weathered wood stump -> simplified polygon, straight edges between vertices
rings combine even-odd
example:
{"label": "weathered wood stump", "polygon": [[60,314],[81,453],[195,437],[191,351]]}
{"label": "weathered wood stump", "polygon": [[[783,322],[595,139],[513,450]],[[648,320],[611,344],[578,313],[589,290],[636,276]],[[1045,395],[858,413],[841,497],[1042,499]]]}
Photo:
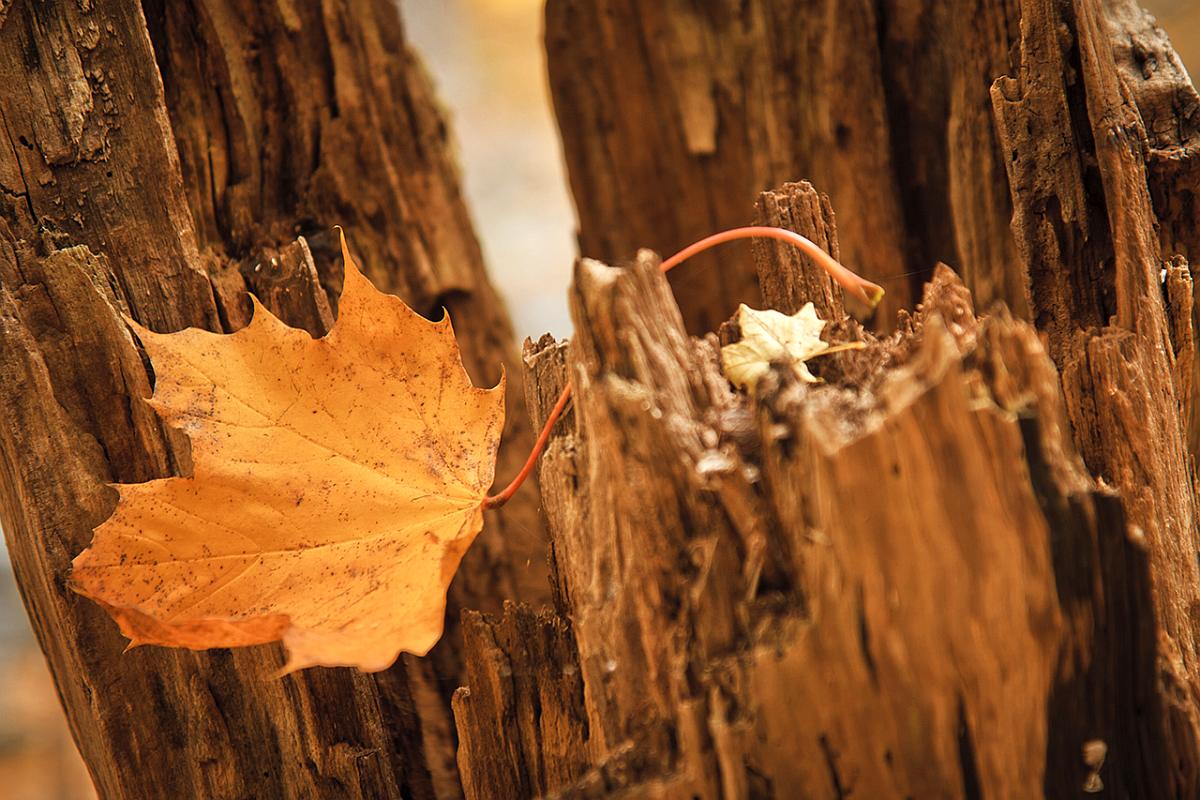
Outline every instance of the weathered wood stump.
{"label": "weathered wood stump", "polygon": [[[585,240],[613,259],[639,241],[674,248],[678,231],[656,220],[688,216],[684,194],[718,210],[735,179],[662,193],[657,180],[735,170],[743,194],[766,178],[812,175],[834,195],[832,204],[803,184],[762,195],[758,219],[798,229],[881,282],[911,272],[925,282],[919,306],[882,339],[861,329],[812,265],[772,243],[754,248],[764,304],[790,311],[811,300],[835,321],[830,334],[868,344],[819,364],[826,385],[795,383],[784,369],[752,398],[732,392],[720,374],[716,337],[690,339],[675,301],[649,252],[622,268],[581,261],[571,297],[577,334],[567,347],[546,340],[526,349],[535,419],[564,379],[576,387],[575,414],[543,460],[541,478],[551,538],[558,619],[511,607],[501,619],[470,617],[469,685],[456,699],[464,787],[481,798],[512,784],[567,796],[1068,797],[1099,789],[1118,797],[1192,797],[1200,793],[1196,445],[1193,174],[1197,95],[1162,34],[1129,2],[906,4],[751,2],[720,10],[665,4],[650,10],[618,0],[551,1],[547,46]],[[501,751],[486,745],[488,731],[516,729]],[[637,139],[637,120],[652,117],[663,130]],[[849,210],[835,238],[830,205]],[[577,753],[582,739],[585,759],[546,761],[547,754]],[[762,86],[806,86],[810,91],[768,92]],[[721,224],[740,224],[744,211],[728,210]]]}
{"label": "weathered wood stump", "polygon": [[[196,2],[35,3],[22,1],[0,7],[0,321],[0,520],[34,629],[50,663],[76,740],[103,797],[445,797],[459,794],[448,693],[460,682],[459,636],[452,633],[428,660],[407,659],[385,674],[366,676],[346,670],[312,670],[277,681],[267,679],[282,662],[278,647],[195,653],[142,648],[123,655],[124,640],[101,609],[66,590],[68,564],[116,502],[109,481],[136,482],[188,470],[187,440],[165,430],[143,401],[152,380],[119,313],[162,331],[191,326],[233,331],[248,319],[247,287],[285,320],[320,336],[330,325],[342,274],[332,225],[346,226],[371,278],[424,312],[453,314],[467,366],[477,381],[494,383],[506,362],[512,391],[501,476],[516,470],[532,440],[521,409],[520,373],[508,319],[487,279],[460,194],[445,125],[419,64],[406,48],[397,11],[389,0],[283,4]],[[499,610],[503,597],[543,598],[546,594],[536,489],[493,517],[452,590],[452,605]]]}
{"label": "weathered wood stump", "polygon": [[[314,669],[276,682],[277,649],[122,654],[119,634],[100,610],[66,592],[65,569],[112,507],[107,481],[138,481],[188,470],[188,447],[141,403],[153,381],[120,315],[166,331],[192,325],[233,331],[246,320],[245,289],[315,336],[328,329],[337,310],[340,264],[328,232],[334,222],[349,227],[370,276],[423,311],[447,306],[456,320],[468,367],[479,381],[520,377],[509,327],[484,274],[448,155],[444,124],[386,0],[338,0],[322,4],[142,3],[0,5],[0,515],[30,614],[81,749],[104,797],[1071,797],[1103,787],[1106,797],[1200,796],[1200,547],[1195,458],[1200,447],[1194,260],[1200,99],[1162,32],[1130,0],[972,0],[969,3],[749,0],[738,4],[551,0],[546,13],[551,82],[582,226],[571,341],[526,343],[523,387],[511,380],[512,427],[497,474],[507,478],[524,457],[531,436],[519,412],[522,391],[536,426],[568,381],[575,398],[540,464],[549,581],[544,570],[536,494],[496,514],[452,592],[463,619],[432,656],[373,676]],[[831,323],[825,335],[864,347],[813,361],[818,386],[776,369],[750,394],[733,390],[718,361],[736,300],[792,312],[811,301]],[[648,247],[664,252],[751,218],[797,230],[885,286],[891,298],[873,321],[806,259],[772,242],[713,256],[672,275],[672,287]]]}

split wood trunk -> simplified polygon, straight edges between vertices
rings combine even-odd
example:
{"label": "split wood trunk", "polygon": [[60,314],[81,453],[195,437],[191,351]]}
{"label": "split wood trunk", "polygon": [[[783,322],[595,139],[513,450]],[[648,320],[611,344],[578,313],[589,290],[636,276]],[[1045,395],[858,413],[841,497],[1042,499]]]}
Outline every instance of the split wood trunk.
{"label": "split wood trunk", "polygon": [[[144,648],[123,654],[124,641],[101,609],[66,589],[68,565],[116,503],[108,482],[137,482],[187,471],[187,440],[164,429],[144,402],[151,380],[120,313],[162,332],[192,326],[231,332],[249,319],[248,288],[285,320],[320,336],[331,325],[342,273],[334,224],[345,226],[370,278],[423,312],[452,314],[468,369],[478,383],[492,385],[506,363],[511,391],[500,477],[515,473],[533,440],[522,407],[521,372],[507,317],[484,273],[480,251],[465,210],[443,120],[421,67],[407,50],[397,10],[391,0],[352,0],[267,4],[232,0],[53,2],[0,3],[0,427],[0,518],[21,590],[78,743],[101,795],[107,798],[446,797],[460,794],[448,695],[460,683],[460,639],[452,624],[442,645],[427,660],[408,659],[372,677],[347,670],[311,670],[279,680],[267,679],[282,663],[278,647],[196,653]],[[536,602],[548,596],[535,488],[491,518],[452,588],[451,607],[495,608],[508,596]]]}
{"label": "split wood trunk", "polygon": [[[1198,97],[1165,37],[1135,5],[1119,0],[934,3],[874,2],[633,3],[626,0],[550,0],[546,22],[552,86],[580,216],[582,249],[626,266],[580,261],[570,299],[577,331],[568,345],[546,340],[526,347],[530,404],[539,419],[565,380],[575,387],[574,409],[541,463],[541,487],[550,533],[554,611],[510,606],[502,618],[466,615],[467,686],[455,698],[462,783],[469,797],[560,795],[571,797],[1077,797],[1200,797],[1200,532],[1197,513],[1195,285]],[[639,244],[669,251],[711,228],[748,222],[750,194],[797,175],[814,176],[833,202],[801,183],[761,194],[756,217],[801,231],[887,287],[903,312],[866,333],[814,265],[772,242],[753,249],[763,305],[793,312],[809,300],[833,323],[828,337],[867,345],[816,363],[825,383],[809,387],[781,369],[749,396],[732,391],[720,372],[718,345],[739,335],[730,325],[699,340],[685,333],[729,316],[735,297],[673,275],[678,306],[650,251],[623,261]],[[726,256],[716,282],[733,280],[738,258]]]}
{"label": "split wood trunk", "polygon": [[[187,654],[146,647],[129,653],[101,610],[65,591],[66,566],[115,502],[105,481],[136,481],[188,470],[187,446],[141,403],[152,382],[119,313],[159,329],[234,330],[246,320],[248,288],[290,322],[320,334],[335,315],[340,266],[328,228],[345,224],[372,278],[424,311],[449,306],[476,380],[521,373],[462,204],[441,118],[388,0],[50,3],[0,3],[0,361],[0,515],[23,594],[83,755],[104,797],[954,797],[1200,797],[1200,534],[1194,466],[1200,437],[1194,303],[1200,100],[1162,33],[1127,0],[751,0],[735,3],[550,0],[546,13],[550,76],[587,256],[574,267],[572,341],[526,343],[524,395],[536,426],[568,380],[576,396],[540,464],[540,492],[549,539],[548,579],[532,493],[493,516],[452,592],[464,615],[435,654],[374,676],[324,669],[266,682],[281,656],[275,647]],[[791,312],[813,301],[834,339],[865,345],[813,363],[825,383],[811,386],[775,369],[751,395],[734,391],[720,373],[719,346],[741,334],[727,319],[738,300]],[[656,254],[751,218],[797,230],[888,288],[890,301],[869,326],[811,262],[776,242],[729,250],[663,278]],[[499,476],[510,476],[530,444],[515,380]]]}

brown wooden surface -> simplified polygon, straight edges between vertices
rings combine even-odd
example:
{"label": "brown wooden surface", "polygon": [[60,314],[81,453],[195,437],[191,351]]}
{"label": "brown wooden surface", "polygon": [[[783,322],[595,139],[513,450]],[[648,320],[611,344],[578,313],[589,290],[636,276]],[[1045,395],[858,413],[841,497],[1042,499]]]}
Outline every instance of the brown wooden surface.
{"label": "brown wooden surface", "polygon": [[[383,797],[981,797],[1193,797],[1200,793],[1200,521],[1196,492],[1197,406],[1195,140],[1199,99],[1161,32],[1128,0],[992,0],[704,4],[551,0],[546,13],[551,80],[581,222],[581,250],[623,265],[579,261],[570,300],[577,333],[568,345],[548,338],[525,346],[525,397],[538,424],[568,380],[576,393],[539,466],[551,565],[544,585],[532,494],[490,525],[453,593],[464,614],[435,655],[372,677],[326,669],[264,682],[280,655],[270,648],[197,654],[145,649],[122,656],[113,624],[63,587],[66,564],[114,502],[104,485],[187,470],[187,446],[139,402],[152,381],[119,312],[161,328],[234,329],[245,320],[247,286],[288,319],[319,334],[335,315],[340,268],[327,226],[346,223],[372,277],[426,311],[450,307],[477,380],[517,363],[462,207],[440,117],[385,0],[276,5],[147,2],[142,6],[15,3],[0,12],[0,123],[0,382],[0,511],[24,596],[85,758],[106,797]],[[720,372],[718,346],[739,333],[721,323],[758,282],[766,305],[792,311],[811,299],[832,322],[826,336],[865,346],[813,362],[824,384],[807,385],[776,369],[752,396],[733,391]],[[889,288],[876,334],[846,316],[847,304],[811,262],[771,242],[729,251],[663,279],[654,253],[753,218],[798,230]],[[497,473],[511,475],[529,437],[518,430]]]}
{"label": "brown wooden surface", "polygon": [[[76,739],[103,797],[433,797],[459,794],[448,700],[460,672],[455,634],[427,660],[405,660],[375,677],[324,669],[268,681],[282,655],[274,648],[194,653],[145,648],[122,655],[123,640],[101,610],[65,589],[66,568],[116,501],[107,481],[139,481],[188,469],[186,440],[164,429],[140,399],[150,393],[151,379],[119,312],[162,331],[193,325],[231,331],[247,319],[247,286],[287,320],[320,335],[332,322],[341,270],[331,225],[344,224],[371,277],[425,313],[452,313],[468,367],[478,382],[494,383],[507,362],[511,391],[501,479],[514,472],[530,442],[508,321],[490,285],[462,202],[443,120],[420,67],[406,48],[396,8],[386,0],[272,5],[233,2],[133,3],[111,1],[92,4],[19,2],[0,9],[0,145],[0,466],[0,516],[27,608],[53,670]],[[501,597],[541,598],[546,592],[534,489],[490,520],[452,590],[452,604],[499,610]]]}
{"label": "brown wooden surface", "polygon": [[[789,314],[797,313],[807,302],[812,302],[819,316],[827,320],[839,319],[847,315],[842,291],[818,265],[795,248],[775,240],[755,239],[752,243],[758,280],[764,306]],[[804,235],[836,259],[841,259],[841,250],[831,202],[827,196],[819,192],[807,181],[785,184],[778,190],[767,191],[758,196],[754,224],[785,228]]]}
{"label": "brown wooden surface", "polygon": [[[1111,747],[1106,775],[1119,793],[1156,752],[1143,751],[1132,729],[1144,724],[1123,696],[1155,701],[1149,566],[1139,544],[1128,537],[1121,501],[1092,482],[1072,447],[1054,366],[1031,328],[1003,314],[978,323],[966,291],[948,269],[938,272],[922,310],[899,333],[851,356],[877,366],[863,386],[832,382],[812,389],[779,374],[755,401],[730,391],[720,374],[713,340],[689,340],[654,259],[647,255],[628,271],[582,262],[573,297],[577,328],[567,359],[579,376],[574,420],[553,440],[541,470],[560,598],[576,646],[555,632],[553,651],[532,633],[563,625],[512,609],[500,620],[472,619],[468,687],[456,700],[464,783],[471,797],[492,797],[523,781],[572,796],[603,797],[627,789],[634,796],[976,796],[982,786],[999,796],[1071,796],[1090,776],[1080,748],[1095,738]],[[546,342],[527,353],[538,376],[561,362],[561,350]],[[554,774],[539,769],[539,758],[586,753]],[[1063,655],[1076,650],[1097,675],[1080,676]],[[540,717],[521,712],[536,692]],[[1140,638],[1145,649],[1124,655],[1120,648]],[[1055,718],[1067,706],[1079,714]]]}
{"label": "brown wooden surface", "polygon": [[[1037,8],[1012,0],[967,0],[951,3],[851,0],[758,0],[735,4],[696,4],[676,0],[648,5],[627,0],[550,0],[547,5],[547,42],[551,83],[580,221],[581,254],[618,262],[643,245],[666,254],[716,229],[745,223],[757,193],[803,177],[818,183],[840,210],[843,258],[889,291],[880,319],[887,326],[898,308],[910,307],[937,261],[955,265],[984,308],[1001,299],[1020,317],[1029,317],[1029,286],[1009,225],[1014,208],[1004,179],[1011,154],[999,142],[989,89],[994,80],[1019,68],[1022,13],[1032,20]],[[1108,0],[1117,26],[1140,30],[1135,48],[1121,35],[1109,43],[1146,73],[1130,91],[1152,95],[1156,172],[1190,172],[1190,161],[1179,148],[1194,136],[1193,93],[1173,52],[1132,0]],[[691,330],[713,330],[737,298],[735,280],[750,274],[751,262],[743,257],[707,261],[692,275],[672,279]],[[1191,216],[1182,196],[1163,193],[1182,215]],[[1048,118],[1062,131],[1071,120]]]}
{"label": "brown wooden surface", "polygon": [[[478,744],[460,766],[471,797],[489,797],[516,780],[562,792],[566,797],[1192,797],[1198,794],[1196,356],[1194,283],[1188,261],[1196,228],[1191,141],[1197,97],[1161,32],[1130,2],[872,3],[870,34],[838,39],[863,13],[859,3],[740,3],[737,9],[663,3],[652,9],[618,0],[558,0],[547,9],[556,102],[583,224],[583,253],[652,244],[669,251],[680,228],[663,221],[688,216],[679,192],[655,190],[693,180],[702,210],[727,207],[729,225],[746,218],[767,171],[747,166],[772,148],[746,150],[741,130],[786,131],[785,146],[837,131],[831,120],[851,118],[846,143],[797,157],[784,178],[813,176],[832,202],[804,183],[758,194],[758,219],[799,230],[877,279],[888,279],[867,251],[899,252],[904,270],[932,278],[916,312],[902,314],[880,339],[845,318],[827,279],[771,242],[754,248],[768,305],[794,310],[810,299],[836,320],[829,334],[867,347],[815,362],[828,383],[796,384],[786,369],[750,397],[733,393],[719,373],[718,342],[736,335],[690,339],[683,332],[698,319],[678,281],[681,315],[652,254],[619,269],[584,260],[577,267],[572,304],[577,333],[567,348],[548,340],[526,347],[535,419],[568,377],[576,389],[573,413],[542,460],[542,488],[550,532],[556,607],[575,641],[574,662],[559,647],[537,664],[562,675],[558,692],[531,678],[504,671],[530,654],[510,643],[518,630],[554,630],[551,620],[512,610],[483,624],[466,652],[471,682],[455,702],[461,741],[480,741],[487,730],[517,730],[505,760],[481,757]],[[788,85],[790,68],[826,76],[811,92],[779,93],[746,114],[765,73]],[[536,770],[539,754],[563,752],[558,742],[584,738],[586,761],[569,763],[557,783]],[[901,214],[853,193],[840,176],[867,176],[876,192],[896,191]],[[876,120],[858,91],[878,63],[885,118]],[[543,714],[569,723],[537,727],[518,711],[530,702],[532,679]],[[808,43],[808,60],[778,61],[779,41]],[[716,131],[688,151],[671,138]],[[758,121],[763,113],[797,121],[795,130]],[[839,58],[859,59],[848,73],[827,77]],[[630,138],[653,118],[661,131]],[[741,182],[714,172],[735,163]]]}

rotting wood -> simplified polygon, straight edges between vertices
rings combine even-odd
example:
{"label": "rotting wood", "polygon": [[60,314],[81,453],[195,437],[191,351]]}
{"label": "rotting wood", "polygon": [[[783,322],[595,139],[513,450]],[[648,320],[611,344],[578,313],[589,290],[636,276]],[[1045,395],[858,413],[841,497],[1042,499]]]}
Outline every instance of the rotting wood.
{"label": "rotting wood", "polygon": [[1171,252],[1162,253],[1150,188],[1151,147],[1130,81],[1138,77],[1118,68],[1111,39],[1114,30],[1099,3],[1079,1],[1066,5],[1032,1],[1024,3],[1019,69],[992,85],[1001,147],[1012,155],[1007,161],[1014,209],[1013,228],[1022,265],[1030,276],[1032,311],[1061,370],[1067,410],[1076,444],[1091,472],[1122,494],[1131,527],[1145,537],[1154,576],[1156,608],[1161,627],[1158,655],[1162,699],[1170,727],[1147,753],[1161,753],[1152,796],[1191,796],[1200,790],[1200,714],[1193,700],[1200,688],[1200,667],[1195,610],[1200,607],[1200,568],[1194,556],[1200,545],[1194,461],[1186,440],[1189,397],[1181,396],[1176,363],[1194,360],[1194,340],[1177,353],[1172,339],[1173,319],[1192,314],[1178,292],[1163,291]]}
{"label": "rotting wood", "polygon": [[[857,4],[751,2],[723,11],[663,6],[644,12],[618,0],[560,0],[549,5],[547,26],[556,101],[581,216],[583,252],[620,255],[623,235],[648,241],[640,215],[621,218],[614,209],[637,206],[663,232],[677,193],[642,183],[651,174],[677,187],[736,162],[741,176],[768,174],[745,166],[771,146],[747,153],[739,132],[764,129],[748,106],[765,73],[795,87],[775,48],[794,47],[803,66],[819,74],[829,51],[854,53],[859,83],[880,63],[887,121],[880,138],[800,154],[787,177],[871,176],[878,188],[902,185],[902,214],[889,218],[887,204],[844,201],[858,187],[844,179],[828,185],[835,202],[870,224],[841,226],[842,257],[880,281],[902,269],[927,277],[938,259],[959,268],[985,310],[1002,299],[1034,329],[993,312],[958,368],[976,398],[1016,412],[1028,476],[1050,541],[1058,645],[1043,639],[1049,693],[1021,695],[1046,710],[1040,759],[1026,752],[1037,782],[1020,785],[997,779],[972,707],[988,699],[963,695],[960,751],[974,755],[960,791],[1075,793],[1099,780],[1118,796],[1193,796],[1200,788],[1196,621],[1199,535],[1195,472],[1198,433],[1195,283],[1186,259],[1195,256],[1194,147],[1198,96],[1161,31],[1129,0],[885,4],[872,34],[839,39],[862,11]],[[630,277],[580,268],[571,379],[578,382],[576,439],[559,453],[552,447],[543,468],[560,600],[579,645],[595,758],[582,786],[639,784],[634,764],[671,764],[650,780],[704,793],[714,791],[713,775],[687,743],[719,741],[717,732],[695,728],[696,693],[671,695],[670,669],[684,662],[689,691],[708,666],[691,651],[726,626],[727,613],[706,612],[704,631],[671,629],[686,602],[699,602],[664,569],[617,585],[635,598],[602,603],[611,639],[602,641],[585,592],[623,568],[574,543],[598,527],[610,532],[598,551],[628,553],[623,531],[658,528],[658,536],[719,535],[710,510],[678,486],[648,499],[642,481],[671,480],[645,471],[646,448],[666,445],[654,463],[672,475],[697,459],[690,427],[732,417],[728,408],[695,410],[697,377],[661,376],[664,371],[712,371],[702,356],[610,353],[612,322],[582,357],[595,321],[625,315],[596,312],[585,300]],[[872,406],[851,413],[852,401],[884,388],[876,380],[912,364],[932,363],[924,313],[900,316],[890,351],[846,321],[832,331],[869,342],[866,352],[833,356],[824,374],[850,394],[834,414],[813,395],[804,414],[831,425],[825,439],[845,436]],[[791,311],[807,300],[830,307],[822,276],[787,273],[804,262],[765,244],[756,249],[769,302]],[[778,117],[798,121],[783,144],[829,136],[831,116],[874,114],[841,80],[826,80],[804,98],[812,113]],[[820,237],[826,216],[810,191],[787,187],[761,197],[759,217],[792,226],[798,218]],[[836,776],[821,789],[812,777],[789,771],[789,788],[836,795],[850,790],[845,752],[829,737],[796,770],[823,756]],[[599,651],[657,679],[629,711],[616,679],[588,672]],[[636,400],[671,422],[672,444],[636,427]],[[718,134],[679,157],[675,139],[715,121]],[[775,784],[728,776],[722,761],[721,789],[737,797]],[[858,504],[870,509],[881,489],[872,483],[861,498],[821,498],[835,510]],[[636,142],[626,137],[648,115],[664,130]],[[767,458],[792,451],[785,420],[783,443],[755,443]],[[854,791],[904,793],[912,784],[859,784]],[[902,253],[884,272],[865,248]],[[798,499],[787,509],[810,525],[820,515]],[[961,511],[952,482],[936,488],[944,505]],[[928,419],[926,437],[949,436],[953,423]],[[660,548],[629,533],[649,559],[670,560]],[[724,205],[736,180],[708,181]],[[787,109],[796,95],[776,95],[758,108]],[[623,478],[638,487],[631,500],[610,494]],[[637,316],[641,323],[679,349],[658,322]],[[718,547],[707,549],[704,564],[723,564]],[[753,64],[738,59],[745,43],[753,42]],[[673,552],[685,565],[694,551],[677,544]],[[619,340],[627,350],[643,336],[625,332]],[[759,564],[749,548],[731,563]],[[1001,457],[1003,436],[992,431],[989,443]],[[811,26],[788,24],[795,8]],[[632,55],[615,43],[642,42]],[[545,345],[526,354],[536,366]],[[731,67],[744,81],[721,80]],[[757,190],[745,182],[742,203]]]}
{"label": "rotting wood", "polygon": [[[753,244],[757,274],[764,306],[792,315],[808,302],[812,302],[819,316],[826,320],[838,320],[846,315],[842,293],[829,276],[795,248],[770,240],[755,240]],[[842,258],[830,199],[815,190],[810,182],[786,183],[777,191],[762,192],[756,204],[756,224],[781,227],[804,235],[836,259]]]}
{"label": "rotting wood", "polygon": [[[576,334],[566,351],[548,339],[526,348],[536,385],[551,385],[569,370],[577,392],[574,418],[553,440],[541,468],[561,614],[570,619],[576,653],[528,663],[530,611],[470,621],[476,632],[466,650],[473,682],[455,705],[462,742],[507,741],[508,756],[474,749],[459,764],[472,772],[468,797],[497,796],[514,781],[540,780],[542,789],[573,797],[601,797],[626,790],[638,796],[975,796],[982,786],[999,797],[1078,794],[1092,773],[1081,748],[1096,739],[1109,747],[1102,778],[1118,797],[1155,785],[1166,766],[1138,736],[1169,729],[1157,705],[1150,562],[1115,493],[1094,484],[1073,446],[1055,368],[1031,326],[1002,313],[977,321],[968,293],[947,268],[937,271],[920,310],[895,334],[847,356],[875,366],[869,378],[810,387],[779,370],[754,399],[731,392],[721,375],[714,338],[690,339],[651,254],[624,270],[582,261],[572,294]],[[530,769],[541,753],[577,752],[582,736],[588,758],[554,784]],[[570,723],[536,728],[522,722],[523,683],[536,685],[542,715]],[[512,670],[542,669],[536,680]]]}
{"label": "rotting wood", "polygon": [[[124,640],[101,610],[66,590],[68,564],[116,501],[106,481],[143,481],[189,469],[186,438],[164,429],[140,398],[150,394],[151,378],[118,311],[161,331],[193,326],[232,331],[246,322],[248,286],[286,320],[318,336],[331,325],[341,277],[332,224],[346,225],[371,277],[426,313],[452,312],[467,368],[480,383],[497,381],[501,363],[510,366],[509,424],[499,475],[515,471],[530,441],[510,326],[486,275],[460,193],[443,119],[420,65],[406,48],[396,6],[384,0],[279,5],[145,2],[16,3],[0,14],[0,125],[0,386],[0,516],[24,599],[56,680],[73,732],[102,797],[452,797],[460,794],[448,700],[462,669],[452,615],[446,644],[426,660],[404,659],[389,671],[368,677],[345,670],[311,670],[276,681],[266,679],[282,663],[278,647],[196,653],[142,648],[123,655]],[[452,605],[499,610],[502,597],[546,597],[535,490],[492,517],[452,589]]]}
{"label": "rotting wood", "polygon": [[526,605],[507,605],[501,626],[494,625],[477,612],[466,612],[463,625],[465,650],[476,657],[467,662],[467,682],[473,689],[460,688],[454,699],[455,715],[460,719],[458,762],[465,794],[470,797],[540,797],[574,781],[587,766],[587,719],[583,712],[582,683],[569,625],[551,610],[535,613]]}
{"label": "rotting wood", "polygon": [[[244,287],[316,334],[335,312],[339,268],[323,226],[336,219],[358,230],[371,274],[427,311],[446,304],[460,318],[469,367],[481,376],[507,353],[506,326],[483,279],[427,89],[402,47],[393,9],[368,2],[275,8],[254,22],[271,58],[248,46],[238,3],[145,3],[146,21],[125,6],[13,6],[0,20],[0,77],[40,75],[45,102],[16,91],[0,102],[11,158],[0,157],[0,380],[18,388],[0,406],[0,503],[27,601],[78,737],[105,794],[439,796],[529,796],[1045,796],[1190,797],[1199,793],[1197,449],[1194,154],[1197,96],[1161,32],[1129,0],[795,3],[755,0],[726,8],[604,0],[554,0],[547,9],[552,81],[581,219],[583,252],[618,260],[645,244],[668,250],[750,216],[798,230],[888,285],[887,336],[864,331],[809,262],[769,243],[751,248],[767,304],[793,311],[810,299],[834,320],[826,335],[867,345],[813,363],[825,385],[798,385],[780,370],[749,397],[733,392],[719,371],[718,345],[736,329],[689,339],[685,329],[713,329],[749,291],[750,262],[732,251],[709,262],[741,266],[674,280],[682,311],[648,252],[621,269],[581,261],[571,296],[576,339],[527,345],[527,398],[537,423],[569,379],[576,397],[541,462],[542,496],[550,529],[551,609],[499,608],[499,597],[525,595],[506,521],[455,595],[494,614],[467,613],[440,654],[373,677],[320,670],[266,685],[250,678],[279,663],[272,651],[126,655],[101,614],[63,593],[62,567],[112,503],[99,482],[187,470],[187,448],[135,400],[150,383],[117,309],[165,326],[237,327],[245,318]],[[61,61],[38,60],[40,38],[64,44]],[[927,278],[920,309],[893,316]],[[809,174],[834,202],[804,184],[762,189]],[[434,176],[427,205],[410,200]],[[380,207],[405,225],[376,225]],[[120,250],[140,238],[160,249]]]}
{"label": "rotting wood", "polygon": [[[992,0],[947,3],[858,0],[757,0],[734,4],[692,4],[676,0],[647,6],[630,0],[549,0],[546,11],[546,40],[552,92],[580,223],[581,254],[617,263],[643,245],[667,254],[714,229],[742,224],[758,192],[804,177],[820,185],[843,215],[839,226],[844,260],[888,289],[880,317],[888,325],[899,308],[910,308],[935,262],[956,264],[984,307],[1000,299],[1022,314],[1027,293],[1018,273],[1004,269],[1015,253],[1007,224],[1011,213],[988,93],[990,81],[1010,68],[1009,53],[1020,19],[1014,3]],[[746,296],[732,291],[735,276],[750,273],[750,259],[711,259],[672,282],[692,332],[711,330]]]}
{"label": "rotting wood", "polygon": [[[549,0],[546,11],[546,43],[552,93],[580,223],[581,254],[616,263],[645,246],[668,254],[712,231],[744,223],[757,192],[805,176],[830,191],[836,207],[857,209],[853,218],[842,221],[844,256],[867,276],[886,285],[885,317],[912,303],[908,282],[896,279],[908,270],[901,195],[893,162],[894,132],[889,128],[880,57],[874,42],[879,13],[874,2],[785,2],[766,0],[730,5],[698,5],[677,1],[647,5],[627,0]],[[753,267],[743,248],[742,258],[700,258],[687,273],[672,278],[690,331],[713,330],[742,300],[754,305]]]}

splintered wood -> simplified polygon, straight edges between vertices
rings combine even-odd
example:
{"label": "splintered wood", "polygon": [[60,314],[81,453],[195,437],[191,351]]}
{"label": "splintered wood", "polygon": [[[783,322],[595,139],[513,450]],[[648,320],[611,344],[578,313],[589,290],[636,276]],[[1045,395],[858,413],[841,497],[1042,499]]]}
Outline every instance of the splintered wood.
{"label": "splintered wood", "polygon": [[[478,384],[495,385],[507,363],[508,412],[500,470],[506,477],[518,468],[532,440],[521,405],[520,369],[507,318],[491,286],[461,197],[446,124],[423,70],[405,42],[397,7],[389,0],[365,0],[325,7],[301,3],[264,12],[257,3],[148,3],[0,4],[0,316],[0,523],[31,622],[52,669],[76,742],[104,798],[444,797],[459,794],[447,687],[460,681],[456,612],[447,617],[451,635],[423,661],[407,660],[371,677],[324,669],[268,681],[284,662],[278,646],[191,654],[146,646],[124,653],[127,642],[104,612],[66,587],[69,564],[117,502],[108,484],[190,475],[192,463],[186,438],[165,428],[145,402],[154,381],[120,313],[164,334],[190,326],[231,333],[249,320],[248,287],[283,321],[319,336],[332,325],[343,280],[334,224],[351,230],[370,278],[432,317],[445,305],[454,317],[466,367]],[[529,487],[499,514],[489,515],[489,532],[467,556],[450,593],[450,605],[499,610],[504,597],[546,597],[537,491]]]}
{"label": "splintered wood", "polygon": [[[1162,588],[1153,586],[1155,547],[1133,518],[1146,510],[1092,477],[1079,451],[1064,380],[1034,327],[1003,310],[977,317],[969,292],[948,267],[938,267],[915,314],[902,314],[897,331],[880,340],[843,317],[839,330],[867,346],[809,363],[825,384],[809,385],[779,363],[750,396],[734,392],[722,376],[716,338],[690,339],[652,253],[623,269],[582,260],[571,297],[577,333],[568,347],[546,340],[526,348],[535,417],[546,412],[556,387],[570,374],[577,392],[573,417],[550,443],[540,480],[551,530],[559,620],[511,607],[501,619],[472,618],[467,685],[456,698],[461,770],[470,797],[490,797],[509,784],[567,796],[819,797],[1064,796],[1093,788],[1167,787],[1188,777],[1166,767],[1168,742],[1185,748],[1177,695],[1158,684],[1167,616]],[[799,221],[798,232],[837,242],[828,216],[807,213],[825,203],[809,185],[794,185],[764,196],[759,208]],[[770,303],[794,308],[797,287],[825,288],[815,266],[760,247],[760,269],[809,271],[763,283]],[[1085,757],[1098,742],[1106,748],[1102,765]],[[512,731],[497,751],[495,731]]]}

